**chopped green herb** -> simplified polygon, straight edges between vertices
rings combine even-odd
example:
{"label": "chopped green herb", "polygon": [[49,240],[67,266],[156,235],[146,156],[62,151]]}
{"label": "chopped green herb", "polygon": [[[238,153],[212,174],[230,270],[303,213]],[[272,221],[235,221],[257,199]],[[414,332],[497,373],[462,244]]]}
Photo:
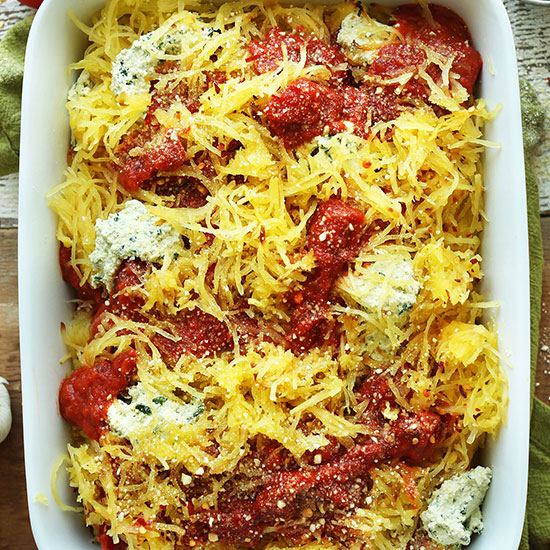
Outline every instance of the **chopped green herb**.
{"label": "chopped green herb", "polygon": [[152,412],[150,407],[146,405],[141,404],[137,404],[136,407],[137,410],[144,414],[149,416],[152,415]]}

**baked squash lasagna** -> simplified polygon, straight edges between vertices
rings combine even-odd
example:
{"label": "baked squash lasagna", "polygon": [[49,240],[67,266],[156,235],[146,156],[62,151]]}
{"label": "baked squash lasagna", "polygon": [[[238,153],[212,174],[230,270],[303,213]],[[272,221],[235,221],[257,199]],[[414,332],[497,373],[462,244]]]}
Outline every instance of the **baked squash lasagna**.
{"label": "baked squash lasagna", "polygon": [[482,321],[483,311],[495,305],[480,295],[478,285],[483,276],[479,242],[484,223],[482,166],[483,126],[494,115],[473,91],[483,63],[463,19],[447,8],[422,3],[389,8],[351,3],[297,6],[250,0],[213,5],[187,0],[111,0],[89,25],[74,21],[90,40],[83,58],[71,67],[78,76],[67,97],[71,142],[64,180],[48,197],[58,220],[59,258],[63,279],[75,289],[74,316],[61,328],[72,370],[59,387],[60,414],[73,425],[67,460],[70,479],[86,519],[104,549],[156,550],[264,548],[347,549],[433,549],[465,545],[482,527],[480,507],[492,472],[476,464],[476,451],[503,420],[507,398],[506,376],[500,364],[495,328]]}

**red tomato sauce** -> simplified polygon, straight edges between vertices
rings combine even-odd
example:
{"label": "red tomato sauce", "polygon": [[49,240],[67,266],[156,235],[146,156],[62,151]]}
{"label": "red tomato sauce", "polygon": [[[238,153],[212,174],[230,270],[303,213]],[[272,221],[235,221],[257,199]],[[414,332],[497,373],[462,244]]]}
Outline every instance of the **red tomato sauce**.
{"label": "red tomato sauce", "polygon": [[311,348],[335,343],[334,322],[330,319],[331,287],[348,261],[355,257],[358,251],[364,222],[364,214],[356,208],[337,198],[332,198],[320,204],[312,218],[308,238],[308,246],[313,252],[318,265],[316,271],[301,289],[290,294],[289,302],[293,309],[289,332],[286,337],[287,346],[295,352],[303,352]]}
{"label": "red tomato sauce", "polygon": [[145,127],[141,130],[133,132],[124,137],[122,143],[117,150],[117,160],[118,182],[128,191],[135,191],[146,181],[159,172],[174,170],[182,165],[186,158],[185,146],[181,138],[174,130],[156,131],[149,127]]}
{"label": "red tomato sauce", "polygon": [[97,528],[97,537],[100,544],[102,550],[127,550],[127,544],[123,541],[119,541],[116,545],[110,535],[107,534],[108,526],[102,525]]}
{"label": "red tomato sauce", "polygon": [[[327,129],[335,134],[346,129],[345,121],[353,123],[355,134],[368,139],[371,126],[381,121],[388,122],[397,118],[405,106],[413,104],[415,99],[428,100],[430,92],[427,82],[418,75],[422,66],[431,78],[441,84],[441,69],[434,64],[429,64],[422,46],[426,46],[448,58],[453,58],[452,69],[461,84],[470,94],[482,67],[481,55],[473,48],[468,27],[458,15],[447,8],[435,5],[430,7],[432,20],[427,19],[419,5],[407,5],[396,9],[394,13],[396,20],[395,26],[403,35],[405,42],[389,44],[381,48],[368,69],[368,75],[385,80],[394,79],[411,72],[412,76],[404,85],[369,82],[361,85],[343,86],[349,79],[342,76],[335,80],[335,73],[327,85],[315,83],[302,77],[271,97],[264,110],[271,133],[282,140],[286,147],[295,147],[323,134]],[[249,43],[250,59],[258,73],[274,70],[283,59],[283,45],[287,48],[289,61],[299,61],[302,50],[306,52],[306,64],[323,64],[330,68],[341,67],[346,60],[338,46],[325,44],[316,39],[298,33],[288,34],[275,27],[270,30],[264,39]]]}
{"label": "red tomato sauce", "polygon": [[136,351],[131,349],[117,357],[114,361],[104,360],[90,366],[85,365],[75,371],[61,383],[59,391],[59,401],[60,413],[66,420],[79,427],[93,440],[98,440],[105,428],[105,420],[110,403],[128,386],[131,377],[136,367]]}
{"label": "red tomato sauce", "polygon": [[271,97],[264,110],[272,134],[281,138],[286,147],[294,147],[323,133],[324,129],[332,123],[339,120],[344,106],[344,100],[342,92],[301,77],[279,93]]}
{"label": "red tomato sauce", "polygon": [[[180,167],[186,161],[186,151],[183,136],[172,130],[161,127],[155,116],[157,109],[167,111],[172,103],[176,101],[183,103],[191,113],[198,112],[199,104],[187,98],[185,90],[180,86],[159,91],[152,87],[151,102],[142,126],[124,137],[116,152],[117,160],[115,167],[118,173],[118,182],[128,191],[134,191],[140,188],[142,184],[161,172],[171,171]],[[172,63],[168,62],[165,65],[165,72],[176,69]]]}
{"label": "red tomato sauce", "polygon": [[142,185],[142,189],[151,189],[154,185],[154,191],[158,195],[166,198],[166,205],[173,208],[199,208],[207,204],[207,199],[210,195],[208,189],[203,185],[199,179],[186,176],[166,176],[162,177],[151,178],[146,184]]}
{"label": "red tomato sauce", "polygon": [[[220,542],[228,544],[243,543],[249,547],[257,546],[265,533],[274,531],[290,536],[297,543],[305,543],[310,536],[309,525],[287,532],[284,523],[305,516],[311,503],[323,502],[325,510],[323,527],[315,535],[329,537],[333,534],[330,519],[353,509],[360,499],[366,496],[360,489],[368,486],[367,480],[371,469],[389,461],[401,460],[403,467],[421,462],[429,461],[441,443],[454,429],[454,419],[448,415],[441,416],[432,411],[408,412],[398,407],[385,377],[374,375],[365,382],[358,393],[358,401],[369,401],[362,420],[371,428],[375,428],[379,436],[373,439],[369,436],[359,436],[354,446],[347,450],[331,441],[326,453],[321,453],[321,462],[304,469],[284,459],[284,451],[278,458],[273,446],[265,448],[260,462],[265,465],[266,481],[253,497],[229,498],[219,503],[217,510],[197,512],[189,527],[188,534],[190,540],[205,540],[209,533],[216,533]],[[387,402],[399,410],[397,420],[390,422],[381,415]]]}
{"label": "red tomato sauce", "polygon": [[349,75],[349,69],[346,58],[338,46],[326,44],[314,36],[306,34],[300,28],[293,34],[284,32],[278,27],[273,27],[267,34],[264,39],[250,42],[248,48],[250,55],[246,60],[251,61],[256,72],[261,73],[276,70],[284,59],[283,46],[286,50],[287,59],[291,62],[298,63],[301,59],[302,51],[305,51],[305,66],[324,65],[332,71],[330,82],[335,85],[341,84],[347,80]]}
{"label": "red tomato sauce", "polygon": [[284,345],[284,341],[280,334],[275,329],[273,324],[263,318],[250,317],[243,311],[231,316],[230,320],[238,335],[240,348],[245,349],[248,347],[257,346],[262,342],[270,342]]}
{"label": "red tomato sauce", "polygon": [[225,83],[228,79],[227,73],[220,71],[205,71],[204,75],[205,79],[205,83],[206,89],[211,88],[209,87],[214,87],[216,93],[219,93],[221,85]]}
{"label": "red tomato sauce", "polygon": [[204,357],[229,348],[233,342],[226,324],[215,317],[198,309],[194,309],[163,320],[168,322],[177,337],[175,341],[158,334],[152,338],[153,343],[158,347],[165,360],[174,365],[183,354],[188,353],[198,357]]}
{"label": "red tomato sauce", "polygon": [[286,147],[294,147],[323,134],[327,128],[333,133],[340,133],[346,129],[345,121],[353,123],[354,133],[364,138],[368,137],[370,127],[380,121],[389,121],[397,118],[402,108],[400,99],[392,89],[367,85],[357,88],[350,86],[335,89],[304,79],[299,79],[270,99],[264,111],[272,134],[281,138]]}
{"label": "red tomato sauce", "polygon": [[82,285],[80,284],[81,278],[80,276],[70,262],[71,258],[71,249],[60,244],[59,253],[59,263],[61,270],[63,280],[76,290],[79,299],[91,301],[97,304],[101,303],[103,299],[101,289],[95,289],[87,282]]}
{"label": "red tomato sauce", "polygon": [[[427,99],[429,95],[429,88],[425,82],[418,79],[418,72],[419,68],[426,65],[427,59],[426,55],[420,47],[414,44],[402,43],[395,43],[384,46],[380,49],[377,56],[373,61],[369,68],[368,74],[378,76],[384,79],[391,79],[396,78],[408,72],[412,72],[413,76],[403,87],[403,93],[416,97]],[[383,88],[387,91],[392,91],[396,89],[397,85],[388,85]]]}
{"label": "red tomato sauce", "polygon": [[394,90],[388,87],[373,87],[369,85],[365,85],[358,88],[349,86],[344,88],[344,108],[341,117],[343,121],[353,122],[354,128],[353,132],[360,137],[367,139],[370,134],[370,127],[379,122],[388,122],[397,118],[402,110],[402,104],[404,101],[395,94]]}
{"label": "red tomato sauce", "polygon": [[423,44],[442,54],[446,57],[455,57],[452,66],[452,71],[458,74],[458,80],[470,94],[482,68],[482,57],[472,46],[472,39],[467,25],[455,12],[445,7],[437,5],[430,5],[430,11],[433,21],[429,21],[425,16],[420,6],[411,4],[398,7],[394,13],[397,20],[395,26],[401,33],[407,42]]}
{"label": "red tomato sauce", "polygon": [[110,313],[124,319],[160,325],[174,332],[176,341],[156,333],[151,340],[159,349],[164,359],[171,364],[175,364],[183,353],[187,353],[199,357],[207,356],[219,351],[229,349],[233,341],[226,325],[213,316],[198,309],[182,312],[173,316],[160,316],[151,311],[148,318],[139,310],[144,304],[144,299],[140,291],[149,268],[148,264],[140,260],[126,260],[116,273],[112,291],[108,298],[98,309],[91,321],[91,337],[95,337],[101,330],[108,330],[114,326],[113,321],[106,319],[106,313]]}
{"label": "red tomato sauce", "polygon": [[332,198],[324,202],[320,203],[312,218],[308,238],[308,247],[313,250],[315,258],[322,269],[331,272],[340,272],[345,263],[354,258],[358,252],[359,242],[359,234],[363,228],[364,220],[363,212],[338,198]]}
{"label": "red tomato sauce", "polygon": [[140,260],[126,260],[121,266],[115,275],[113,289],[108,298],[97,310],[94,315],[91,322],[91,336],[95,337],[101,329],[106,330],[110,329],[113,325],[112,321],[106,321],[106,313],[111,313],[123,319],[131,319],[137,321],[144,321],[138,310],[144,305],[144,299],[139,293],[139,287],[143,286],[143,281],[148,270],[148,265]]}

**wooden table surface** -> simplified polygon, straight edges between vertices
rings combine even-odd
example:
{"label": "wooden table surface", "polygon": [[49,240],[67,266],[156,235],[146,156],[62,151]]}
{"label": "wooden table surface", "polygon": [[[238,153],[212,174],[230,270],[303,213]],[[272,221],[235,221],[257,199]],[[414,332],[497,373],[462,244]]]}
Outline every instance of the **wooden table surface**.
{"label": "wooden table surface", "polygon": [[[21,408],[17,294],[17,174],[0,179],[0,375],[9,380],[13,418],[13,425],[10,435],[0,446],[0,550],[36,550],[28,520],[24,472]],[[550,8],[528,6],[520,0],[505,0],[515,34],[520,74],[533,84],[541,100],[550,109],[550,49],[548,45],[550,38]],[[550,401],[550,286],[550,115],[545,126],[545,138],[529,159],[536,172],[540,190],[541,221],[545,260],[541,330],[535,394],[546,403]],[[15,0],[0,1],[0,38],[11,25],[34,10],[19,5]]]}

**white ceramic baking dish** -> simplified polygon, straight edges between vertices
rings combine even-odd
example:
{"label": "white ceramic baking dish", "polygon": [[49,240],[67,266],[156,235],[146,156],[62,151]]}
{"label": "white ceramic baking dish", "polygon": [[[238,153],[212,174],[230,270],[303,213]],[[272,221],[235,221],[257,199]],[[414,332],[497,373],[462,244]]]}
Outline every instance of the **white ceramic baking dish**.
{"label": "white ceramic baking dish", "polygon": [[[20,174],[19,285],[20,330],[25,454],[28,500],[33,533],[39,550],[80,550],[96,548],[80,515],[63,511],[55,504],[50,487],[52,468],[66,447],[70,430],[58,413],[57,394],[59,383],[68,370],[58,362],[65,352],[60,336],[60,322],[70,318],[69,291],[61,279],[58,265],[54,215],[47,207],[45,194],[62,180],[69,137],[65,100],[70,83],[67,66],[82,56],[86,44],[85,39],[68,18],[69,10],[85,22],[106,0],[46,0],[38,12],[31,31],[27,51],[24,82]],[[483,455],[483,462],[493,468],[494,479],[484,506],[485,532],[471,544],[472,550],[517,550],[523,523],[527,483],[529,415],[529,262],[520,107],[515,49],[510,25],[501,0],[438,0],[442,4],[451,7],[466,20],[485,62],[478,93],[494,108],[501,102],[503,108],[495,121],[487,126],[486,137],[501,144],[501,149],[487,151],[485,162],[487,226],[484,237],[484,293],[488,299],[500,301],[501,306],[492,314],[498,325],[501,352],[514,368],[508,369],[510,396],[507,422],[495,441],[489,441]],[[58,484],[63,502],[74,503],[74,495],[61,475]],[[50,502],[47,506],[36,501],[37,494],[45,494]],[[381,3],[395,5],[406,2],[397,0],[377,0]]]}

